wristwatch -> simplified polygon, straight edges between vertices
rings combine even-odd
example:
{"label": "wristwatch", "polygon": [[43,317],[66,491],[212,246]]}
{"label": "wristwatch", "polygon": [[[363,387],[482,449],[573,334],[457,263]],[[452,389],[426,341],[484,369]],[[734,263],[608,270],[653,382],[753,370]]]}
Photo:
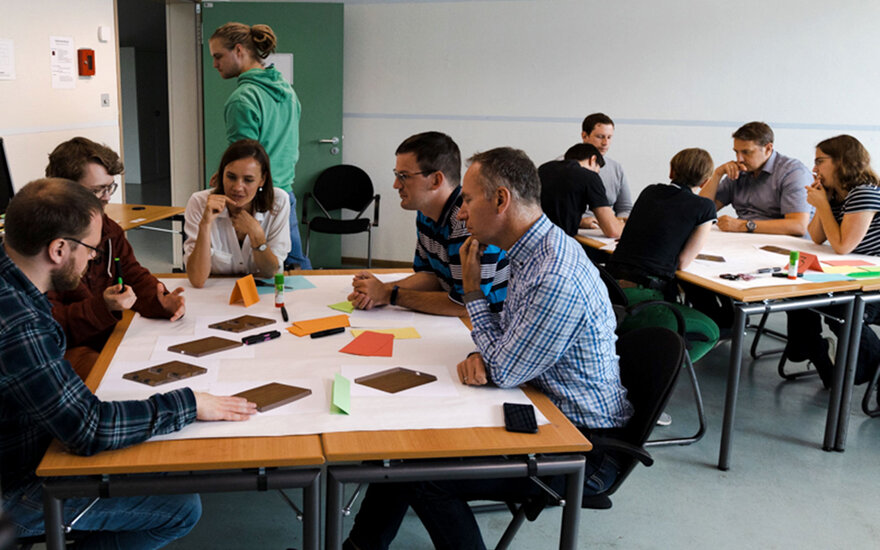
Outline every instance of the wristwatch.
{"label": "wristwatch", "polygon": [[399,291],[399,286],[395,285],[394,285],[391,292],[389,300],[390,305],[396,305],[397,300]]}
{"label": "wristwatch", "polygon": [[746,222],[746,226],[747,232],[752,233],[756,230],[756,222],[753,220],[747,220]]}
{"label": "wristwatch", "polygon": [[261,252],[267,250],[268,247],[267,242],[265,242],[260,245],[256,247],[253,247],[254,250],[261,251]]}

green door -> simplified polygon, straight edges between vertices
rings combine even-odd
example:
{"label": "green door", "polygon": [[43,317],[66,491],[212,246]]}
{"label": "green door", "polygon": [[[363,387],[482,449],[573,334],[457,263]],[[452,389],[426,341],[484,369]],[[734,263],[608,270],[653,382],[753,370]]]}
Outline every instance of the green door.
{"label": "green door", "polygon": [[[202,13],[203,49],[203,86],[206,177],[210,177],[217,169],[221,155],[227,146],[223,116],[223,107],[226,99],[236,86],[236,79],[223,80],[213,67],[208,42],[215,29],[228,22],[235,21],[251,25],[261,23],[270,25],[278,38],[277,53],[293,53],[294,87],[302,106],[300,129],[300,157],[296,167],[295,193],[303,243],[305,248],[305,233],[302,218],[303,195],[312,189],[316,178],[323,170],[341,162],[342,124],[343,3],[248,3],[205,2]],[[309,256],[314,267],[339,267],[341,254],[340,237],[336,235],[312,234]],[[335,138],[340,139],[337,145],[319,142]],[[319,210],[312,204],[308,206],[310,215]]]}

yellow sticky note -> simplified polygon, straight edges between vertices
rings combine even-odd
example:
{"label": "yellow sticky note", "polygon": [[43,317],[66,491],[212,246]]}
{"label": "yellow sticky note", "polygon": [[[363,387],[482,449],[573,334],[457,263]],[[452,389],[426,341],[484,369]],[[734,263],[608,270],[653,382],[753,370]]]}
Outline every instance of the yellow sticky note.
{"label": "yellow sticky note", "polygon": [[328,307],[346,313],[353,313],[354,307],[352,303],[346,300],[346,301],[341,302],[329,305]]}
{"label": "yellow sticky note", "polygon": [[390,328],[380,329],[376,328],[368,329],[353,329],[350,331],[353,337],[357,337],[362,333],[368,330],[374,332],[394,335],[395,339],[416,339],[421,337],[420,335],[414,327],[407,327],[403,328]]}
{"label": "yellow sticky note", "polygon": [[843,274],[847,274],[858,270],[859,269],[852,266],[844,265],[837,265],[833,266],[829,265],[822,266],[822,271],[825,273]]}

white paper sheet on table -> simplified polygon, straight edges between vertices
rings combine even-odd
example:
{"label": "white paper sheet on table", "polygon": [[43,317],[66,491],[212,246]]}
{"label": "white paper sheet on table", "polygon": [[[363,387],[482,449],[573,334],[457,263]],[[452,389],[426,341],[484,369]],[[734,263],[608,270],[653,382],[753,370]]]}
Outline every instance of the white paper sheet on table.
{"label": "white paper sheet on table", "polygon": [[[469,332],[459,318],[425,315],[389,307],[383,318],[393,327],[413,326],[423,335],[421,339],[395,340],[393,357],[357,357],[339,353],[339,349],[351,341],[350,332],[319,339],[297,338],[283,330],[280,339],[197,358],[163,351],[150,359],[157,347],[165,351],[168,345],[194,340],[199,337],[209,318],[223,320],[247,314],[271,318],[279,317],[271,295],[261,296],[260,302],[248,308],[227,303],[234,279],[209,279],[203,289],[192,289],[184,279],[163,280],[167,287],[186,286],[188,316],[174,323],[135,316],[96,394],[103,399],[140,399],[153,393],[188,385],[217,394],[231,394],[273,381],[301,386],[307,383],[313,392],[311,396],[243,422],[197,422],[159,439],[270,436],[377,430],[457,428],[503,426],[502,403],[530,403],[522,390],[457,385],[453,394],[434,397],[401,393],[391,398],[351,395],[351,415],[330,414],[329,403],[333,377],[345,365],[359,365],[376,371],[401,365],[416,369],[446,367],[448,379],[453,379],[453,368],[475,348]],[[341,301],[351,290],[351,276],[308,276],[316,288],[300,290],[285,296],[292,321],[338,314],[325,306]],[[181,360],[201,365],[210,361],[209,373],[171,385],[152,388],[125,380],[131,387],[121,383],[121,376],[139,365],[149,366],[165,360]],[[279,323],[255,331],[286,328],[290,323]],[[546,419],[536,410],[539,424],[547,423]],[[230,339],[238,339],[241,335],[219,333]]]}
{"label": "white paper sheet on table", "polygon": [[732,281],[721,279],[719,275],[725,273],[753,273],[762,268],[787,266],[788,259],[786,255],[762,250],[761,247],[769,245],[815,254],[820,261],[827,259],[834,260],[858,259],[868,261],[873,264],[878,262],[876,257],[855,254],[837,255],[829,245],[818,245],[807,239],[781,235],[738,233],[725,233],[714,226],[701,252],[703,254],[722,256],[725,262],[715,262],[704,260],[694,260],[685,272],[715,281],[726,286],[740,290],[760,287],[810,283],[801,277],[796,280],[773,277],[768,274],[762,274],[749,281]]}

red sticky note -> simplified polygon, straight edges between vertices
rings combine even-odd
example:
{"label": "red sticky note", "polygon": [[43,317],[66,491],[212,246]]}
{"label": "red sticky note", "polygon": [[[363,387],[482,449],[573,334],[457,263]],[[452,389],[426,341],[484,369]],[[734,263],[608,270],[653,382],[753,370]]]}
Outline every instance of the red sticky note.
{"label": "red sticky note", "polygon": [[823,270],[816,255],[800,251],[797,272],[802,275],[808,269],[814,270],[822,272]]}
{"label": "red sticky note", "polygon": [[386,334],[369,331],[365,331],[351,342],[340,350],[340,352],[364,356],[369,356],[392,357],[393,343],[394,338],[393,334]]}

